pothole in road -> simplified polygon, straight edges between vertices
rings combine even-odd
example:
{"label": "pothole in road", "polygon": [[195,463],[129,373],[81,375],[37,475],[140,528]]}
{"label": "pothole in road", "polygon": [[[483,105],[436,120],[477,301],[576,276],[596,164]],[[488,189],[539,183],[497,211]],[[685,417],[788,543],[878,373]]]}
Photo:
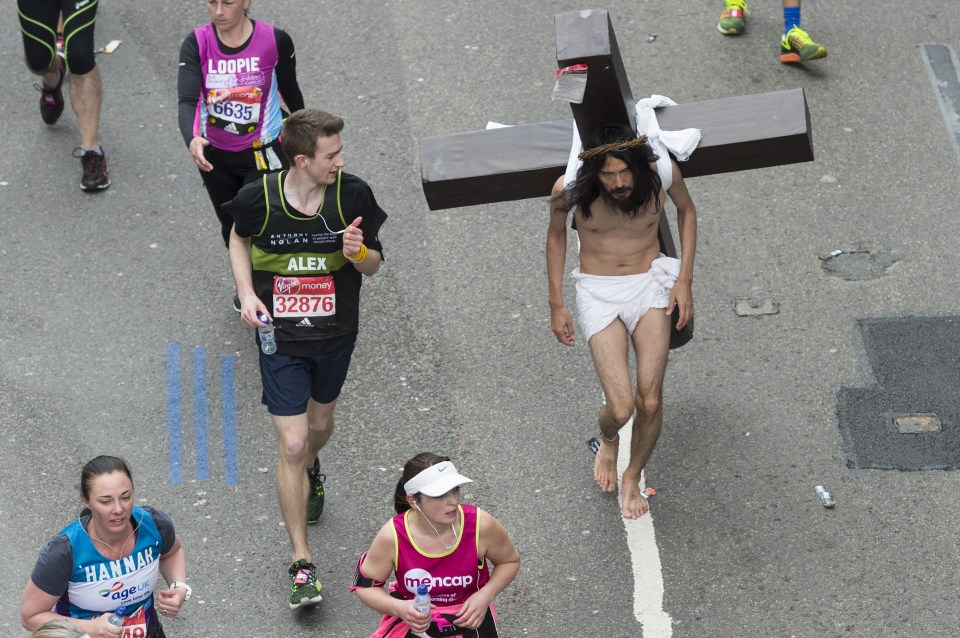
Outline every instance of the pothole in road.
{"label": "pothole in road", "polygon": [[849,281],[859,281],[876,279],[882,277],[889,267],[903,259],[902,255],[884,247],[860,247],[848,250],[835,250],[820,256],[821,264],[824,271],[831,275]]}

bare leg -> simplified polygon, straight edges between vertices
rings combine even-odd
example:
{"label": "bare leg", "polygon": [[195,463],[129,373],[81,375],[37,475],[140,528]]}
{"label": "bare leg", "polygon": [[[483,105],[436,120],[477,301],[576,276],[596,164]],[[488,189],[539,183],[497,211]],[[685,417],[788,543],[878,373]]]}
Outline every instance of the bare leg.
{"label": "bare leg", "polygon": [[308,452],[306,462],[308,468],[313,466],[313,462],[321,449],[326,445],[334,430],[334,414],[336,406],[336,400],[328,404],[322,404],[310,399],[308,406]]}
{"label": "bare leg", "polygon": [[624,472],[621,483],[623,516],[629,519],[638,518],[648,511],[648,504],[641,494],[639,486],[642,471],[650,457],[660,434],[662,423],[662,387],[669,347],[670,317],[664,310],[655,308],[650,310],[642,317],[633,333],[633,340],[637,358],[637,388],[635,401],[636,411],[633,423],[630,460]]}
{"label": "bare leg", "polygon": [[41,76],[44,83],[49,87],[54,87],[57,85],[58,77],[58,71],[61,72],[66,73],[65,65],[62,58],[57,55],[51,64],[47,69],[34,73]]}
{"label": "bare leg", "polygon": [[603,492],[615,492],[617,476],[617,463],[619,430],[630,418],[633,412],[634,402],[630,376],[627,364],[628,338],[625,325],[618,319],[590,338],[589,345],[598,376],[606,399],[606,404],[601,408],[598,419],[601,432],[600,447],[595,458],[594,477]]}
{"label": "bare leg", "polygon": [[71,105],[76,115],[81,136],[81,146],[88,148],[96,148],[99,144],[99,123],[103,92],[102,81],[99,68],[95,66],[90,72],[83,75],[70,74],[70,97]]}
{"label": "bare leg", "polygon": [[302,558],[312,563],[312,558],[307,541],[306,505],[309,486],[306,469],[312,466],[316,455],[332,434],[336,401],[328,404],[321,404],[310,399],[306,413],[294,416],[273,416],[278,438],[278,458],[276,486],[281,513],[291,542],[293,562]]}

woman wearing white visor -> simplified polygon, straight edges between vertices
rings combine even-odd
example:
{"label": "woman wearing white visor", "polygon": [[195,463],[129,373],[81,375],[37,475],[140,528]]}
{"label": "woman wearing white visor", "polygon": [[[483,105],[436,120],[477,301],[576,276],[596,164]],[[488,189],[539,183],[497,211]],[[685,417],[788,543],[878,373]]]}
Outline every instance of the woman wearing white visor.
{"label": "woman wearing white visor", "polygon": [[[381,528],[370,547],[360,558],[352,588],[365,605],[385,615],[372,638],[398,638],[410,635],[491,638],[499,636],[492,601],[515,577],[519,569],[519,554],[504,527],[490,514],[476,507],[460,503],[460,486],[473,481],[460,474],[449,458],[422,452],[407,462],[395,492],[394,503],[397,514]],[[427,585],[433,607],[429,614],[416,611],[413,600],[421,584]],[[386,590],[383,586],[392,573],[397,577]]]}

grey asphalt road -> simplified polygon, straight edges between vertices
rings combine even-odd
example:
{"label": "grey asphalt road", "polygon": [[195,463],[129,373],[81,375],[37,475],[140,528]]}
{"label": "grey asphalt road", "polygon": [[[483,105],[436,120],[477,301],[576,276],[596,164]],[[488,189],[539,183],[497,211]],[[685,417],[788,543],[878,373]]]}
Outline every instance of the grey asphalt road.
{"label": "grey asphalt road", "polygon": [[[232,286],[214,215],[177,130],[175,85],[178,44],[206,15],[203,2],[105,2],[100,6],[96,41],[124,40],[116,53],[100,58],[106,93],[102,132],[114,186],[97,196],[80,193],[76,122],[69,110],[55,127],[41,124],[11,5],[0,20],[1,118],[7,142],[0,160],[0,193],[6,205],[0,237],[0,428],[5,436],[0,452],[0,634],[18,636],[18,600],[40,546],[78,512],[79,467],[100,452],[124,455],[134,466],[138,499],[170,513],[186,548],[194,596],[179,618],[166,622],[169,636],[369,636],[378,619],[346,590],[357,558],[390,513],[390,497],[402,461],[423,449],[444,452],[475,482],[467,498],[495,514],[510,531],[524,557],[520,576],[497,600],[504,636],[637,636],[629,552],[615,499],[597,492],[584,442],[593,433],[601,397],[586,347],[565,350],[550,335],[544,257],[547,204],[536,200],[429,213],[419,186],[418,141],[423,136],[482,128],[488,119],[521,124],[568,116],[566,105],[549,100],[555,66],[553,14],[587,7],[569,2],[255,1],[252,16],[287,27],[295,42],[306,103],[345,116],[347,169],[367,179],[390,218],[382,233],[388,263],[364,288],[361,337],[340,405],[337,432],[324,454],[329,509],[309,536],[325,587],[321,606],[294,614],[284,604],[288,551],[273,488],[274,436],[260,396],[253,339],[229,307]],[[753,2],[748,34],[728,39],[716,33],[717,2],[607,2],[636,97],[660,93],[681,102],[804,87],[814,128],[816,162],[691,180],[700,228],[695,284],[697,337],[672,355],[666,381],[664,433],[646,473],[659,494],[652,505],[673,637],[948,636],[958,624],[957,473],[850,470],[837,424],[837,392],[872,383],[856,331],[858,319],[958,315],[960,162],[920,55],[923,42],[960,47],[960,4],[947,0],[804,3],[804,24],[829,48],[830,58],[800,68],[778,63],[779,2]],[[823,271],[818,254],[867,244],[897,251],[903,258],[874,278],[852,282]],[[744,319],[732,310],[736,298],[771,298],[780,313]],[[183,434],[180,482],[173,482],[170,423],[180,419]],[[816,483],[828,486],[838,505],[826,511],[813,494]]]}

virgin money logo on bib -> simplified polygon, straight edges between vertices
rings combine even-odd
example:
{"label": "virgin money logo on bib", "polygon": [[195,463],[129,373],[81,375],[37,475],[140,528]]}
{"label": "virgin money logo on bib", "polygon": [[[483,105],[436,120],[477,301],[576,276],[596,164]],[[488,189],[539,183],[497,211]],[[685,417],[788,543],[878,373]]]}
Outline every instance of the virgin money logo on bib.
{"label": "virgin money logo on bib", "polygon": [[300,284],[299,280],[295,278],[277,277],[275,283],[275,292],[278,294],[297,294],[299,291]]}

